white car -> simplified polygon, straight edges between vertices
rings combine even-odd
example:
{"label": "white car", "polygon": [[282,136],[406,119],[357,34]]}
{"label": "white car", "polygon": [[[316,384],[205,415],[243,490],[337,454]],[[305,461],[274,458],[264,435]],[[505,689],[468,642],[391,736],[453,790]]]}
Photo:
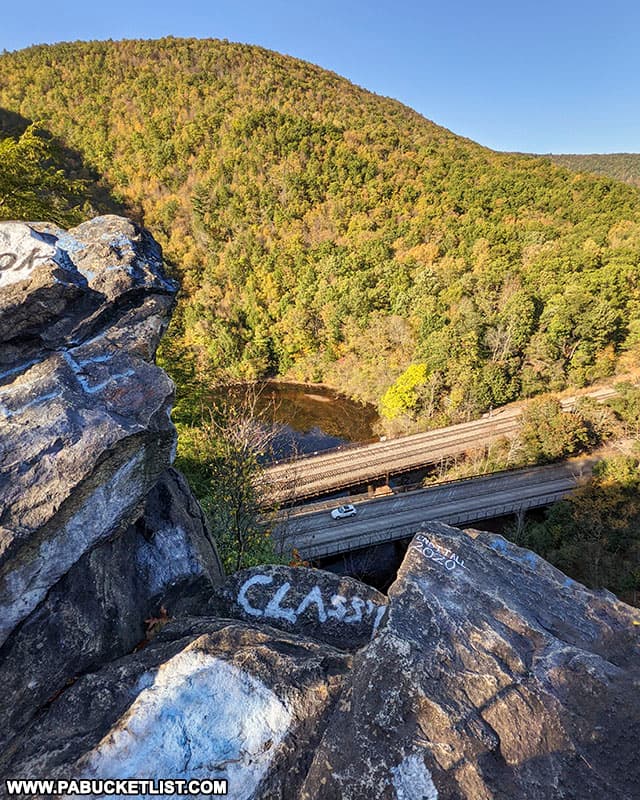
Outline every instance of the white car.
{"label": "white car", "polygon": [[357,512],[355,507],[350,504],[346,504],[348,505],[343,505],[331,511],[331,517],[335,520],[355,516]]}

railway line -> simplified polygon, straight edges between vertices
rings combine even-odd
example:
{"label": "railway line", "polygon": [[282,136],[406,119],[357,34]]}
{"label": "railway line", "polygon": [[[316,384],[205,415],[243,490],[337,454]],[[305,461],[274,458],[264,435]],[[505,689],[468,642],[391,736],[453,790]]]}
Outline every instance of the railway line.
{"label": "railway line", "polygon": [[[389,440],[353,446],[276,464],[267,469],[267,477],[272,488],[273,500],[293,502],[318,497],[351,487],[432,465],[447,457],[459,455],[468,450],[487,445],[497,439],[514,435],[517,430],[521,406],[514,405],[504,407],[480,419],[439,429]],[[607,387],[588,394],[601,402],[616,393],[614,389]],[[575,396],[561,399],[563,410],[570,411],[575,404]]]}

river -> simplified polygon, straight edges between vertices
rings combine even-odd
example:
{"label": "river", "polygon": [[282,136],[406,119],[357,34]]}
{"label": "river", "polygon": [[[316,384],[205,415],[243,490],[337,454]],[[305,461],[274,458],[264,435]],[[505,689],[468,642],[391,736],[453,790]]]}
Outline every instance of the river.
{"label": "river", "polygon": [[[258,394],[255,410],[260,419],[276,425],[278,429],[273,446],[274,459],[284,458],[296,454],[308,454],[325,450],[349,443],[370,441],[376,438],[374,427],[379,417],[374,406],[358,403],[326,387],[273,381],[268,381],[258,385]],[[229,387],[226,394],[227,398],[236,396],[240,402],[247,389],[241,386]]]}

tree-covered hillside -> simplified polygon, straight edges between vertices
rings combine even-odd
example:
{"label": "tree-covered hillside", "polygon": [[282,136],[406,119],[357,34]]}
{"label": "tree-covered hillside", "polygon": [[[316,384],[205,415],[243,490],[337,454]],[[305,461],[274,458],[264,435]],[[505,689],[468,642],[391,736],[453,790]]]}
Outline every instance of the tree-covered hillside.
{"label": "tree-covered hillside", "polygon": [[640,187],[640,154],[618,153],[614,154],[590,154],[586,155],[557,154],[546,156],[556,163],[575,171],[607,176]]}
{"label": "tree-covered hillside", "polygon": [[460,419],[523,395],[585,383],[613,373],[622,353],[640,347],[640,191],[613,180],[574,174],[544,159],[493,152],[437,126],[395,101],[375,96],[318,67],[259,48],[216,41],[167,39],[159,41],[94,42],[41,46],[0,56],[0,107],[41,122],[110,183],[118,200],[139,210],[180,274],[185,293],[163,356],[183,389],[204,385],[221,371],[248,378],[277,374],[328,383],[356,397],[377,402],[388,417],[419,416],[431,423]]}

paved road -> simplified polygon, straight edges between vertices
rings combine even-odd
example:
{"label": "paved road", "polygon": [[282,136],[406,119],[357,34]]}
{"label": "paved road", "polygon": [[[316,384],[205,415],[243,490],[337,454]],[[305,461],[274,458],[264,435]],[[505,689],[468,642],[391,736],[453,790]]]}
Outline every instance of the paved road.
{"label": "paved road", "polygon": [[[369,444],[354,446],[272,466],[267,471],[268,479],[273,486],[275,499],[282,501],[311,498],[392,475],[438,463],[442,459],[485,445],[498,438],[512,435],[517,431],[521,405],[514,404],[497,410],[489,417],[427,432]],[[612,388],[606,387],[588,394],[601,401],[616,394]],[[575,402],[575,396],[560,400],[564,410],[570,410]]]}
{"label": "paved road", "polygon": [[333,520],[327,510],[305,513],[302,508],[285,524],[275,530],[274,535],[288,550],[295,546],[303,558],[319,558],[411,536],[425,520],[438,520],[455,525],[468,525],[481,520],[530,508],[545,506],[563,497],[591,475],[593,465],[600,459],[595,455],[544,467],[536,467],[442,484],[422,490],[368,501],[357,504],[357,516],[337,521]]}

